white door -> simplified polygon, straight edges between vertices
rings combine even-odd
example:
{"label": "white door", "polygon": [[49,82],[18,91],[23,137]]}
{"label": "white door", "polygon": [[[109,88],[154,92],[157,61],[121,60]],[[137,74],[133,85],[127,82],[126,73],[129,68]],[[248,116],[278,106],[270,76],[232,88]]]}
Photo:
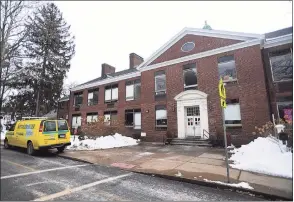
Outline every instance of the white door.
{"label": "white door", "polygon": [[201,133],[200,116],[200,111],[199,106],[195,106],[191,107],[187,107],[186,110],[186,136],[191,136],[198,137],[200,136],[201,138]]}

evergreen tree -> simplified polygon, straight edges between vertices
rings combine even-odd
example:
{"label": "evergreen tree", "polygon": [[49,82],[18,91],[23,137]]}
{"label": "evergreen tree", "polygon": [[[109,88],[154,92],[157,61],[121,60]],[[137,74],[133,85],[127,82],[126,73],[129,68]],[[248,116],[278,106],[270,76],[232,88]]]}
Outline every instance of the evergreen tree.
{"label": "evergreen tree", "polygon": [[37,9],[37,10],[32,17],[29,17],[29,22],[27,25],[28,33],[28,42],[26,45],[26,53],[30,59],[27,61],[27,71],[23,73],[23,78],[28,80],[24,82],[25,85],[29,85],[34,91],[33,95],[36,102],[35,103],[36,108],[35,115],[38,116],[45,114],[57,107],[57,101],[60,97],[62,91],[63,81],[70,68],[70,61],[75,52],[74,38],[70,32],[70,26],[65,21],[58,7],[53,3],[49,3]]}

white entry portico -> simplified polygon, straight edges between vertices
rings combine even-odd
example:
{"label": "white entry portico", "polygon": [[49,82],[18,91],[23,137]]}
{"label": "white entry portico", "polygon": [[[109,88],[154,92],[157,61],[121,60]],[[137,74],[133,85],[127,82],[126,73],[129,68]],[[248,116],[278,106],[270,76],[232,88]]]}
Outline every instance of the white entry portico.
{"label": "white entry portico", "polygon": [[[183,139],[187,137],[199,137],[203,139],[207,139],[208,134],[209,130],[208,121],[207,94],[201,91],[197,90],[188,90],[182,92],[175,97],[177,104],[177,119],[178,133],[178,137]],[[207,130],[206,136],[203,135],[203,130]]]}

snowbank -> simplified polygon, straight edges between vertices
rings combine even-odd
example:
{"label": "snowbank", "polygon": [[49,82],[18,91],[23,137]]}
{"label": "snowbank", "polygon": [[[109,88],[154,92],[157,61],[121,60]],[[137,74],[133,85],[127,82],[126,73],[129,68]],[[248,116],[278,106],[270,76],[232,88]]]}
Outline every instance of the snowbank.
{"label": "snowbank", "polygon": [[237,184],[235,183],[226,183],[218,181],[212,181],[207,179],[203,179],[205,180],[203,181],[210,182],[218,184],[225,185],[233,187],[239,187],[249,189],[255,189],[249,185],[249,184],[245,182],[241,182]]}
{"label": "snowbank", "polygon": [[74,137],[71,137],[71,145],[67,147],[67,149],[72,150],[87,150],[106,149],[118,147],[130,146],[137,145],[138,143],[138,141],[132,138],[123,136],[120,134],[116,133],[115,135],[111,136],[99,137],[96,139],[91,139],[79,140],[77,135],[74,141]]}
{"label": "snowbank", "polygon": [[234,168],[260,173],[276,176],[284,177],[288,178],[292,178],[292,153],[287,151],[287,147],[278,140],[272,137],[260,137],[246,145],[244,145],[238,149],[235,149],[231,152],[235,153],[230,158],[234,163],[229,165]]}

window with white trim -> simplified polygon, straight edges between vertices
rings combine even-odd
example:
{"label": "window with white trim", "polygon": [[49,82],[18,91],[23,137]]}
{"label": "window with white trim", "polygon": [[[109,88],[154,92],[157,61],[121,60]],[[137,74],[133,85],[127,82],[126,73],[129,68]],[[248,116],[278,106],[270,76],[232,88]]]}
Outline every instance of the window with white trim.
{"label": "window with white trim", "polygon": [[105,124],[110,125],[113,120],[114,122],[117,118],[117,111],[105,111],[104,114],[104,120]]}
{"label": "window with white trim", "polygon": [[89,106],[93,105],[97,105],[98,103],[98,98],[99,90],[97,89],[92,89],[94,90],[89,90],[88,93],[88,104]]}
{"label": "window with white trim", "polygon": [[184,84],[184,89],[186,90],[197,89],[198,84],[197,81],[197,74],[196,63],[192,63],[194,64],[188,64],[183,66],[183,70]]}
{"label": "window with white trim", "polygon": [[98,113],[87,113],[87,123],[96,122],[98,119]]}
{"label": "window with white trim", "polygon": [[159,72],[155,72],[155,94],[158,95],[165,95],[166,93],[166,76],[164,71],[157,71]]}
{"label": "window with white trim", "polygon": [[132,109],[128,110],[125,110],[125,126],[128,127],[133,127],[135,129],[141,129],[141,109]]}
{"label": "window with white trim", "polygon": [[289,81],[291,81],[293,78],[293,65],[292,50],[290,49],[284,49],[286,50],[282,50],[269,53],[270,63],[271,67],[272,77],[274,82]]}
{"label": "window with white trim", "polygon": [[74,104],[72,105],[77,106],[81,106],[83,101],[83,92],[78,92],[80,93],[74,93]]}
{"label": "window with white trim", "polygon": [[114,102],[116,102],[118,99],[118,84],[115,84],[107,86],[105,88],[105,103]]}
{"label": "window with white trim", "polygon": [[140,80],[136,80],[134,81],[130,81],[126,82],[126,101],[134,100],[138,100],[140,98],[141,88],[141,84]]}
{"label": "window with white trim", "polygon": [[166,129],[167,127],[167,111],[166,106],[163,105],[159,105],[155,107],[155,109],[156,127],[158,129]]}
{"label": "window with white trim", "polygon": [[230,56],[225,56],[218,58],[218,67],[219,77],[223,79],[223,82],[230,82],[237,81],[237,76],[236,69],[235,60],[233,55],[228,55]]}
{"label": "window with white trim", "polygon": [[72,123],[71,127],[73,128],[77,128],[81,126],[81,115],[73,115],[72,118]]}
{"label": "window with white trim", "polygon": [[226,125],[237,126],[241,126],[241,115],[240,108],[239,99],[228,99],[226,100],[227,106],[224,110],[225,123]]}

